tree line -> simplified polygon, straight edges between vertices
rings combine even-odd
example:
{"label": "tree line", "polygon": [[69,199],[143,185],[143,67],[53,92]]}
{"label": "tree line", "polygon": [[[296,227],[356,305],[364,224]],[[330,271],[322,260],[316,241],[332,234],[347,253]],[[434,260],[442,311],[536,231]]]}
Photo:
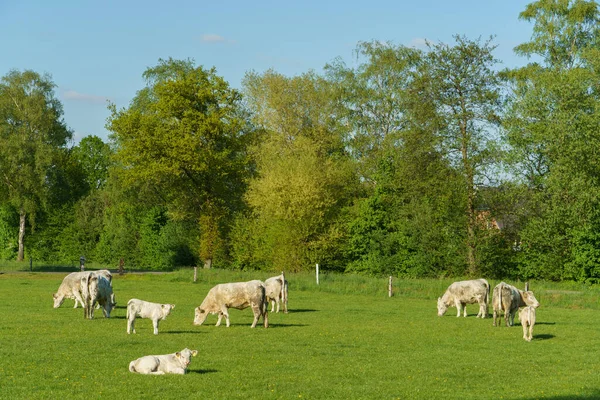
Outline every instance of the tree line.
{"label": "tree line", "polygon": [[247,73],[239,90],[231,87],[216,71],[187,60],[162,59],[142,73],[146,83],[124,109],[109,104],[108,143],[92,135],[74,145],[50,76],[30,71],[10,71],[0,82],[0,259],[69,262],[84,254],[86,259],[115,266],[122,257],[130,268],[161,269],[195,265],[240,269],[303,271],[317,264],[325,270],[411,277],[478,276],[596,282],[600,277],[600,34],[598,3],[584,0],[539,0],[529,4],[518,17],[533,24],[531,40],[516,47],[514,52],[530,60],[524,67],[505,70],[494,56],[494,41],[455,36],[453,43],[427,43],[426,50],[373,41],[357,44],[353,67],[338,58],[325,66],[321,74],[311,71],[290,78],[273,70]]}

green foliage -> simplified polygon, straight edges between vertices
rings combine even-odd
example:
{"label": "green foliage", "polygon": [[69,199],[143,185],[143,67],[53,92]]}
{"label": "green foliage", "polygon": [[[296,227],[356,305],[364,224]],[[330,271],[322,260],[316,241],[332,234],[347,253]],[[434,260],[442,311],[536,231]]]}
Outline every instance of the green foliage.
{"label": "green foliage", "polygon": [[15,258],[17,254],[18,245],[17,244],[17,239],[18,221],[17,214],[13,208],[10,205],[0,206],[0,260],[11,260]]}

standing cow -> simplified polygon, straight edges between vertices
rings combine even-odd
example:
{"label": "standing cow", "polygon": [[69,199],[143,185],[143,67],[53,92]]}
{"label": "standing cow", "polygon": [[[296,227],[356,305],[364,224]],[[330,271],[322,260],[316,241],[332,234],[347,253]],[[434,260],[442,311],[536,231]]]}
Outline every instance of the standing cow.
{"label": "standing cow", "polygon": [[105,273],[101,271],[95,272],[88,272],[82,275],[80,284],[82,297],[84,301],[84,318],[93,319],[94,311],[94,306],[97,302],[103,309],[103,314],[106,318],[110,318],[110,313],[115,305],[114,296],[111,283],[107,278]]}
{"label": "standing cow", "polygon": [[532,334],[533,330],[536,320],[536,309],[531,306],[527,306],[519,311],[519,318],[521,322],[523,329],[523,338],[527,341],[531,341],[533,336]]}
{"label": "standing cow", "polygon": [[486,318],[488,314],[489,294],[490,285],[485,279],[478,279],[476,280],[459,281],[451,284],[442,297],[438,298],[437,304],[438,316],[442,317],[450,306],[455,306],[457,309],[457,317],[459,317],[464,306],[464,317],[467,316],[466,304],[471,304],[478,303],[480,307],[477,317]]}
{"label": "standing cow", "polygon": [[254,316],[254,320],[251,327],[255,327],[260,317],[263,316],[264,328],[268,328],[268,321],[267,304],[265,294],[265,288],[262,282],[257,280],[246,282],[242,282],[219,284],[215,286],[210,290],[200,306],[195,309],[194,325],[202,325],[209,313],[214,314],[218,313],[218,319],[216,326],[220,326],[223,315],[226,319],[226,326],[229,327],[230,323],[228,311],[229,308],[244,309],[251,306]]}
{"label": "standing cow", "polygon": [[158,325],[160,320],[165,320],[175,306],[174,304],[162,304],[149,302],[137,299],[130,299],[127,304],[127,311],[126,315],[128,320],[127,327],[127,334],[130,334],[131,330],[136,333],[134,324],[137,316],[144,318],[148,318],[152,320],[155,335],[158,335]]}
{"label": "standing cow", "polygon": [[500,326],[500,313],[504,312],[505,326],[514,326],[514,318],[519,307],[530,306],[536,308],[540,306],[532,291],[522,291],[513,286],[501,281],[493,290],[493,326]]}
{"label": "standing cow", "polygon": [[77,308],[77,304],[85,305],[81,293],[81,277],[87,272],[74,272],[67,275],[63,280],[56,293],[53,294],[54,303],[53,308],[59,308],[62,304],[66,298],[73,299],[75,300],[74,308]]}
{"label": "standing cow", "polygon": [[274,277],[269,278],[264,282],[266,293],[267,308],[270,301],[271,305],[271,312],[274,312],[276,303],[277,307],[276,313],[279,313],[280,309],[280,302],[283,303],[284,313],[288,313],[287,305],[288,301],[288,282],[285,278],[283,271],[282,274]]}

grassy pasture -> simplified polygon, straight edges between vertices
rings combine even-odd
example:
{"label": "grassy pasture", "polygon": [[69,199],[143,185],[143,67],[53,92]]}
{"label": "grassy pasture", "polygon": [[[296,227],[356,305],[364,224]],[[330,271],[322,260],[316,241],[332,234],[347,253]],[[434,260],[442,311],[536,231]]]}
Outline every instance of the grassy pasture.
{"label": "grassy pasture", "polygon": [[[350,276],[324,275],[318,288],[309,274],[287,275],[290,282],[290,314],[269,314],[271,328],[249,328],[252,318],[251,310],[230,310],[232,327],[215,327],[216,316],[209,316],[203,327],[192,326],[194,310],[215,283],[268,277],[262,274],[213,270],[199,272],[199,282],[193,284],[190,270],[171,273],[115,276],[113,283],[118,305],[108,320],[97,309],[94,321],[84,320],[82,309],[73,309],[73,300],[66,300],[60,309],[52,309],[52,297],[66,273],[7,273],[0,275],[0,399],[141,398],[179,399],[183,398],[344,399],[600,399],[600,323],[598,319],[598,289],[569,284],[533,283],[532,287],[541,303],[532,343],[523,341],[521,326],[493,328],[491,319],[476,319],[477,305],[468,306],[469,318],[456,318],[454,307],[441,319],[436,316],[435,301],[451,280],[424,280],[396,281],[394,298],[388,298],[384,280]],[[143,355],[172,353],[186,347],[199,350],[186,376],[144,376],[128,372],[128,362]],[[126,335],[125,302],[132,297],[177,305],[174,311],[159,327],[160,334],[154,337],[150,320],[136,320],[137,335]]]}

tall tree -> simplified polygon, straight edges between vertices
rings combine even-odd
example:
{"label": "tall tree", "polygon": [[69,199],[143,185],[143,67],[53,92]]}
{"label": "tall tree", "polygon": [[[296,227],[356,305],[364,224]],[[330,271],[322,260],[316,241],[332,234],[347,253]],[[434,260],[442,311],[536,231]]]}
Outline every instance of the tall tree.
{"label": "tall tree", "polygon": [[201,226],[200,252],[207,268],[211,265],[215,252],[215,235],[222,237],[232,211],[240,209],[245,177],[248,171],[246,147],[252,135],[252,130],[241,107],[241,94],[216,73],[214,68],[209,70],[195,66],[193,60],[160,60],[157,66],[148,69],[143,73],[148,85],[138,92],[127,109],[119,110],[113,105],[108,127],[116,144],[116,159],[122,168],[120,173],[125,184],[134,185],[152,196],[157,196],[168,209],[172,219],[195,219]]}
{"label": "tall tree", "polygon": [[523,228],[520,233],[522,243],[521,274],[526,278],[532,277],[550,279],[600,279],[600,271],[592,266],[598,263],[599,258],[592,249],[600,245],[600,238],[596,233],[600,224],[600,216],[597,211],[600,206],[600,165],[597,160],[596,150],[600,145],[600,99],[598,67],[600,63],[600,15],[596,1],[576,0],[541,0],[530,3],[519,17],[534,23],[531,41],[515,47],[516,53],[536,60],[526,66],[506,73],[511,86],[506,123],[507,139],[513,149],[515,176],[520,176],[527,189],[526,197],[528,213],[521,216]]}
{"label": "tall tree", "polygon": [[18,71],[14,70],[5,75],[0,82],[0,199],[11,203],[19,214],[18,255],[17,260],[22,261],[24,257],[24,242],[26,219],[28,215],[32,223],[36,211],[47,201],[49,190],[47,179],[50,169],[54,167],[57,153],[66,146],[72,135],[62,119],[63,110],[61,104],[54,94],[55,86],[49,75],[40,75],[32,70]]}
{"label": "tall tree", "polygon": [[331,84],[312,72],[297,77],[289,78],[270,70],[261,75],[254,73],[247,74],[244,81],[247,102],[254,115],[255,123],[265,131],[260,142],[254,149],[257,171],[255,179],[251,180],[246,198],[254,213],[252,217],[258,234],[255,239],[265,244],[257,257],[259,263],[278,270],[282,268],[297,270],[305,269],[314,262],[322,262],[328,241],[326,237],[332,233],[330,229],[343,204],[348,200],[348,191],[352,190],[353,174],[345,151],[344,128],[334,117]]}
{"label": "tall tree", "polygon": [[438,116],[443,119],[442,128],[439,132],[443,140],[443,145],[448,156],[463,177],[462,191],[464,195],[467,239],[467,262],[469,275],[477,275],[479,271],[476,261],[477,207],[477,187],[487,183],[485,173],[494,161],[493,144],[498,138],[494,137],[494,128],[499,122],[500,100],[500,82],[498,74],[494,69],[498,61],[492,56],[495,46],[490,43],[492,39],[482,42],[478,40],[473,41],[461,36],[455,36],[456,44],[452,46],[442,43],[436,44],[428,43],[429,50],[423,70],[424,79],[429,82],[423,101],[431,101],[435,106]]}

